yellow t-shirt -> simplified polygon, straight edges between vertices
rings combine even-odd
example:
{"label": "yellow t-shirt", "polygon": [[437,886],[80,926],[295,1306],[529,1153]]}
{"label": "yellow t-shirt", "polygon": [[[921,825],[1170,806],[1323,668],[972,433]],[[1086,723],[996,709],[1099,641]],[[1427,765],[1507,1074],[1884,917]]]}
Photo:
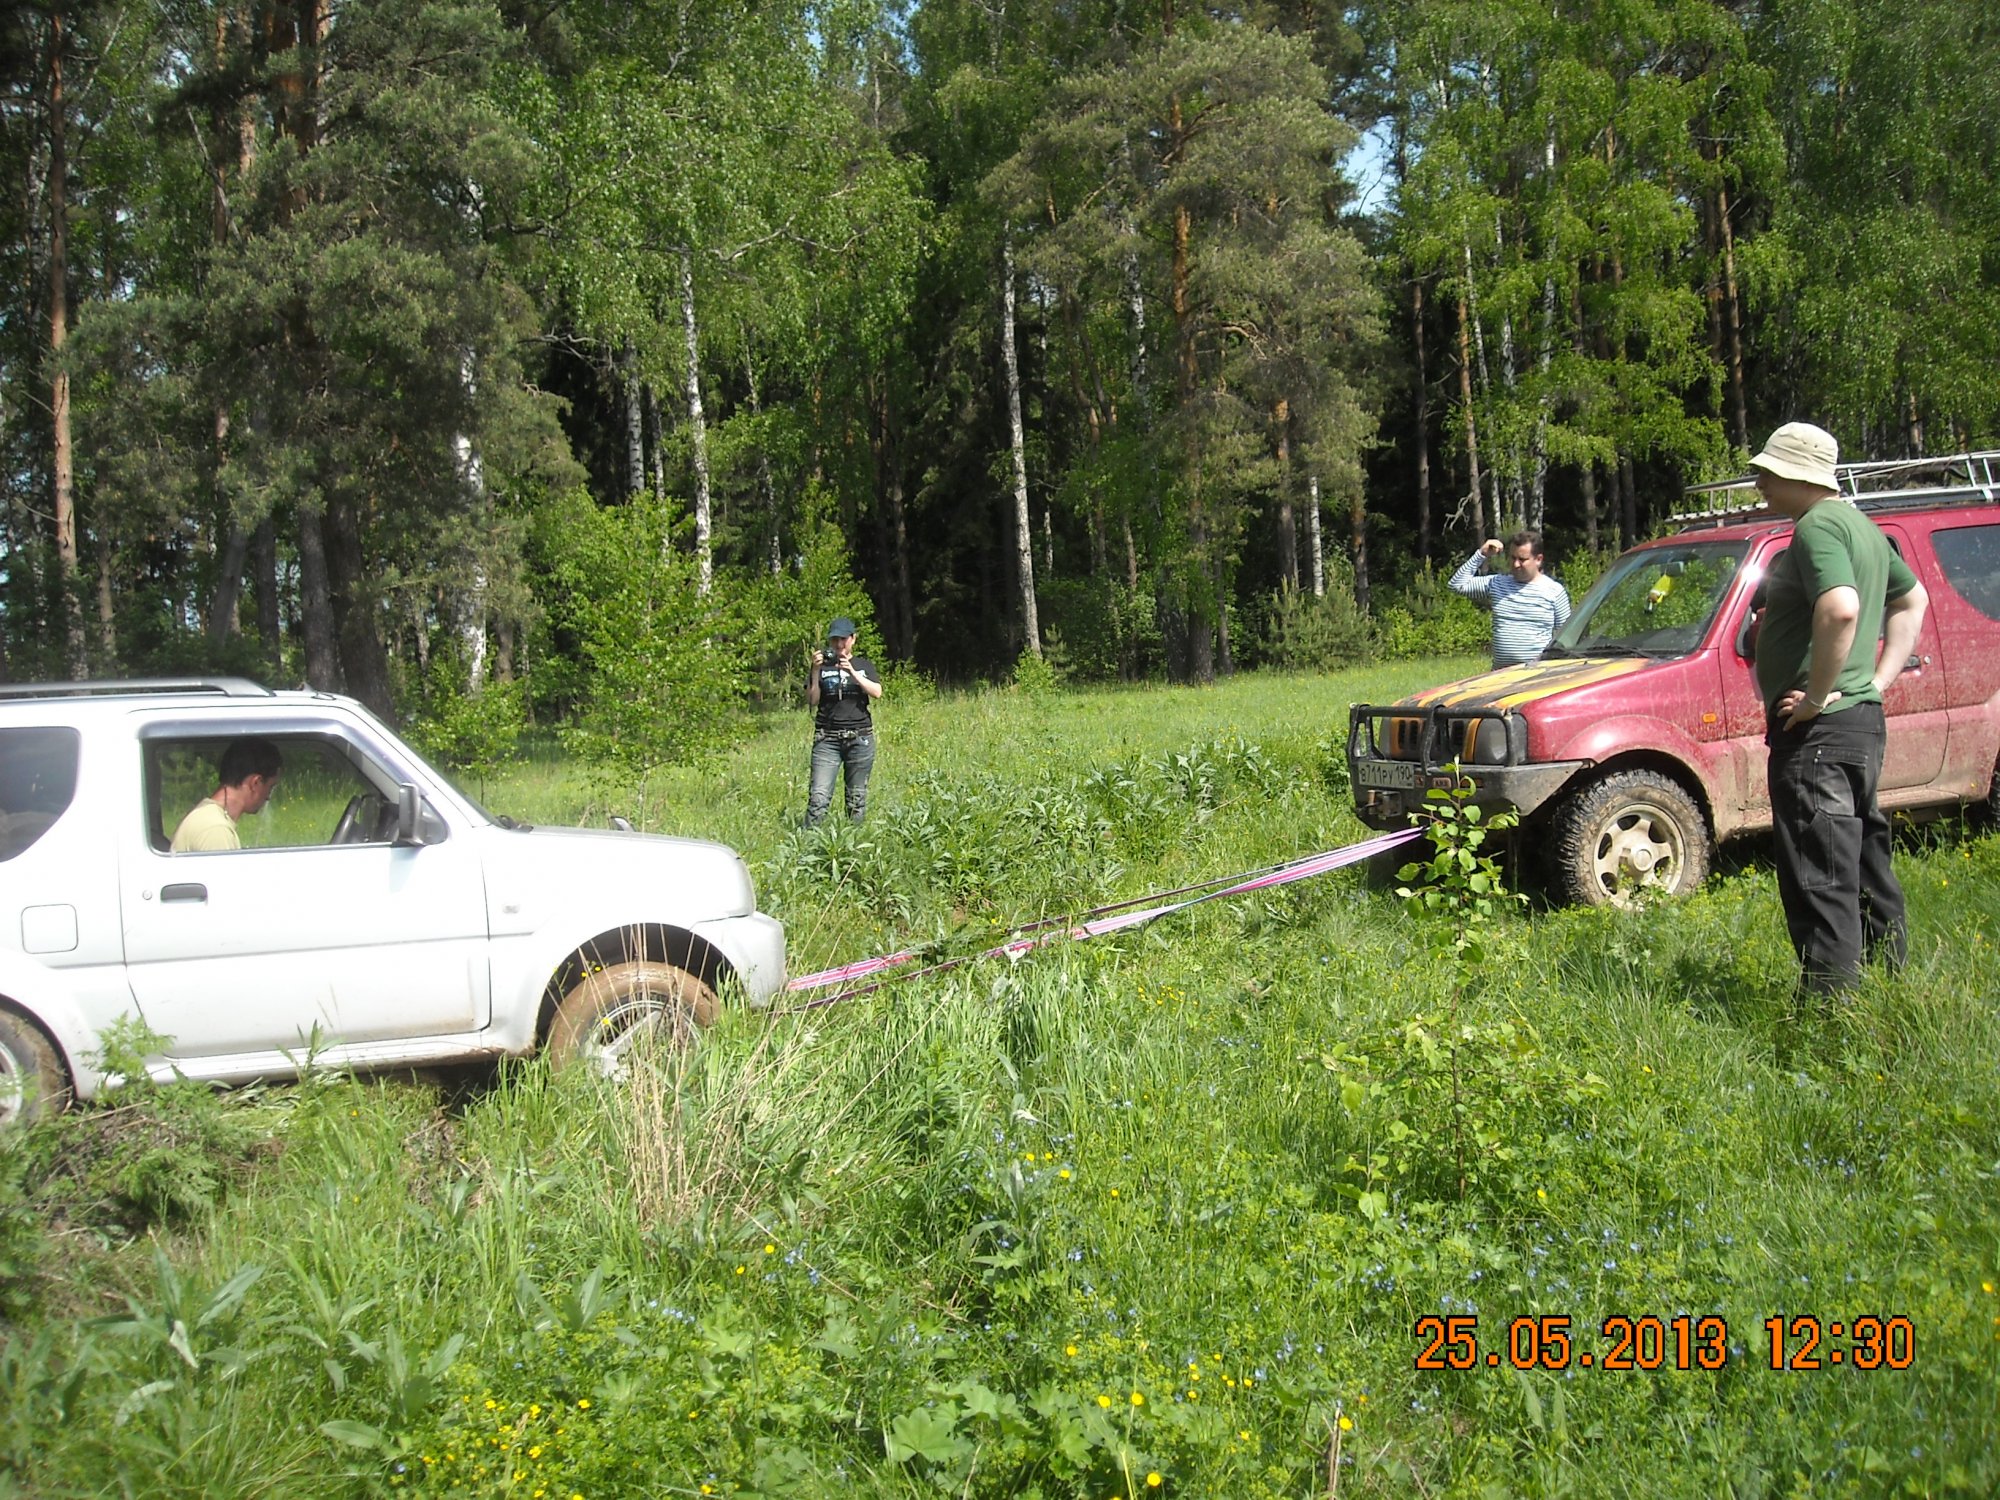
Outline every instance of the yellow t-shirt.
{"label": "yellow t-shirt", "polygon": [[170,847],[173,853],[235,850],[241,847],[235,822],[219,804],[210,799],[203,799],[182,820],[173,837]]}

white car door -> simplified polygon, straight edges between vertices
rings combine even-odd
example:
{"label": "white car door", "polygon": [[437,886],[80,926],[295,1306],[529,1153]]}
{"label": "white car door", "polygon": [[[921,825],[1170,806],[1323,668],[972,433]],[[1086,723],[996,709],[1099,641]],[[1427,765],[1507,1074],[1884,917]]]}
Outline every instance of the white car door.
{"label": "white car door", "polygon": [[190,725],[182,732],[151,737],[142,745],[149,823],[120,865],[125,958],[131,988],[148,1027],[172,1039],[165,1054],[195,1074],[208,1072],[200,1060],[305,1049],[316,1038],[322,1049],[466,1033],[484,1028],[491,1014],[486,909],[476,839],[453,836],[445,821],[426,806],[421,846],[394,846],[395,774],[357,740],[332,732],[269,735],[285,762],[269,806],[236,825],[243,848],[176,855],[164,847],[181,815],[215,787],[214,762],[224,743]]}

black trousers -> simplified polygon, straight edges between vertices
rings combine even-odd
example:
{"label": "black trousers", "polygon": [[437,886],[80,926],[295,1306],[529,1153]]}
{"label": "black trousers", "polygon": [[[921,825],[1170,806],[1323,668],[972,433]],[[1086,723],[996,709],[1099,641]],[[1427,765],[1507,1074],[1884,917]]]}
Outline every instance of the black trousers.
{"label": "black trousers", "polygon": [[1846,711],[1819,716],[1797,730],[1773,724],[1769,734],[1769,787],[1775,825],[1778,883],[1789,934],[1801,964],[1804,988],[1831,995],[1855,987],[1864,954],[1900,967],[1907,950],[1905,899],[1891,866],[1891,829],[1877,802],[1886,738],[1884,712],[1879,704],[1862,704]]}

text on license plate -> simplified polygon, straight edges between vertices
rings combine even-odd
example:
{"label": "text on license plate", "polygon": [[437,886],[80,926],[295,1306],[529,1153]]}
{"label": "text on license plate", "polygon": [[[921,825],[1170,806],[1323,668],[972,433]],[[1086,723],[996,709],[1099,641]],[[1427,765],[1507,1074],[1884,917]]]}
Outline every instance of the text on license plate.
{"label": "text on license plate", "polygon": [[1365,787],[1403,789],[1415,789],[1419,783],[1420,766],[1415,762],[1376,760],[1361,760],[1356,765],[1356,779],[1358,784]]}

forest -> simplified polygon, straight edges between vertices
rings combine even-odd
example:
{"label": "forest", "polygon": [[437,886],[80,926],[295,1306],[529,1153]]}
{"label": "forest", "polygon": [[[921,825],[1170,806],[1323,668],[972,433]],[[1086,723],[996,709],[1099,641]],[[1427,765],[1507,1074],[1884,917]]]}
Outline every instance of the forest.
{"label": "forest", "polygon": [[1855,458],[1954,451],[2000,442],[2000,12],[1954,0],[1383,0],[1353,5],[1016,0],[24,0],[0,22],[0,678],[23,680],[222,670],[353,694],[463,763],[531,724],[561,727],[577,751],[642,765],[687,757],[786,692],[827,616],[849,612],[893,669],[956,683],[1032,669],[1074,679],[1207,681],[1250,665],[1329,665],[1444,632],[1440,577],[1485,536],[1534,525],[1569,576],[1667,522],[1685,484],[1729,476],[1777,421],[1821,421]]}

